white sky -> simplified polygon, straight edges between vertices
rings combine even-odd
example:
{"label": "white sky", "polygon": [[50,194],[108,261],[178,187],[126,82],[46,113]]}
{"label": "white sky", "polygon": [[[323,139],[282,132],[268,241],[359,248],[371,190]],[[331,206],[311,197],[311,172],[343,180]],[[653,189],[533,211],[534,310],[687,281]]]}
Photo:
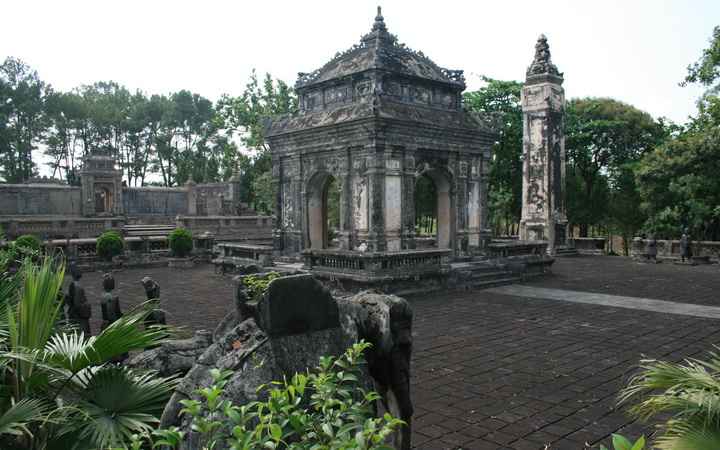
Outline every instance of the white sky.
{"label": "white sky", "polygon": [[458,0],[451,2],[420,0],[323,0],[319,1],[259,0],[145,1],[0,0],[0,61],[11,55],[24,61],[59,92],[100,81],[115,81],[133,91],[139,89],[149,94],[166,94],[186,89],[216,102],[223,93],[240,96],[253,68],[294,85],[298,72],[313,72],[339,52],[344,52],[370,31],[379,3],[389,31],[413,50],[421,51],[443,68],[464,70],[470,91],[479,87],[478,73],[502,80],[524,81],[526,67],[533,61],[535,40],[540,33],[547,35],[554,64],[565,74],[566,98],[607,96],[626,102],[657,117],[665,116],[680,124],[696,112],[695,101],[702,90],[697,87],[679,87],[688,65],[700,59],[715,26],[720,24],[720,1],[716,0],[544,0]]}

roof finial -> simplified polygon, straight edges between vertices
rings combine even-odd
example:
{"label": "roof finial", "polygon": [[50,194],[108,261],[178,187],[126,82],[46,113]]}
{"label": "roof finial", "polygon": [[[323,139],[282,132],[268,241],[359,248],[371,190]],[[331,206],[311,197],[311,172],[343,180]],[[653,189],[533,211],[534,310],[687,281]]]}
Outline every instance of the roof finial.
{"label": "roof finial", "polygon": [[380,28],[385,30],[386,26],[384,22],[384,19],[381,12],[381,6],[377,6],[377,13],[373,27],[373,30],[376,30]]}
{"label": "roof finial", "polygon": [[533,61],[526,74],[528,77],[545,74],[556,76],[561,78],[562,74],[558,70],[556,66],[552,62],[548,43],[547,42],[547,38],[544,34],[540,34],[537,39],[537,42],[535,46],[535,56]]}

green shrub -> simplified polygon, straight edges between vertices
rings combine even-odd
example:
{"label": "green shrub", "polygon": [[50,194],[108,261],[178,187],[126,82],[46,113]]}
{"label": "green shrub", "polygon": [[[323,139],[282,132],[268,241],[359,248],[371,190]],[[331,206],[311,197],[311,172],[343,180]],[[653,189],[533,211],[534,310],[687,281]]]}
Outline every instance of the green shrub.
{"label": "green shrub", "polygon": [[193,237],[187,229],[181,228],[176,228],[167,239],[168,246],[173,254],[179,257],[184,257],[188,256],[194,247]]}
{"label": "green shrub", "polygon": [[[267,402],[255,401],[243,406],[237,406],[223,399],[224,388],[233,372],[214,369],[210,371],[216,383],[207,388],[193,391],[203,396],[203,401],[187,400],[180,401],[186,407],[181,411],[193,417],[192,429],[202,434],[204,448],[211,449],[218,447],[243,449],[248,448],[328,448],[392,449],[385,445],[390,433],[403,422],[386,414],[381,418],[372,418],[373,410],[372,403],[379,398],[378,393],[365,391],[358,386],[358,377],[362,372],[361,365],[366,363],[361,354],[370,345],[362,341],[355,345],[339,358],[323,357],[315,372],[294,375],[290,381],[274,382],[264,387],[268,395]],[[152,433],[162,440],[154,442],[154,446],[167,445],[173,448],[181,448],[185,434],[175,426],[165,430],[157,430]],[[302,407],[302,398],[310,398],[308,408]]]}
{"label": "green shrub", "polygon": [[40,244],[38,240],[35,236],[31,234],[21,236],[13,242],[13,253],[16,258],[21,259],[25,256],[31,256],[39,254],[41,250]]}
{"label": "green shrub", "polygon": [[106,232],[97,239],[96,252],[97,256],[103,261],[109,261],[116,256],[122,254],[124,247],[124,240],[115,232]]}
{"label": "green shrub", "polygon": [[328,227],[327,234],[328,232],[328,241],[332,241],[336,237],[336,233],[334,231],[331,227]]}

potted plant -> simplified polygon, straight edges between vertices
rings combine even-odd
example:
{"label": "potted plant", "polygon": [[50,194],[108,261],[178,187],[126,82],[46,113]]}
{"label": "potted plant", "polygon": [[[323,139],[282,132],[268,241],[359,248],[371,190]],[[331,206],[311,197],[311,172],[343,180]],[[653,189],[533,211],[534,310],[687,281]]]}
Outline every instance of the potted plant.
{"label": "potted plant", "polygon": [[178,267],[189,268],[193,266],[193,261],[189,256],[194,247],[194,241],[192,236],[188,230],[184,228],[176,228],[167,239],[167,245],[175,258],[169,258],[169,267]]}
{"label": "potted plant", "polygon": [[98,238],[96,246],[96,253],[100,261],[98,265],[102,268],[112,261],[113,265],[122,263],[117,260],[119,255],[122,255],[124,250],[124,240],[115,232],[108,232],[103,234]]}

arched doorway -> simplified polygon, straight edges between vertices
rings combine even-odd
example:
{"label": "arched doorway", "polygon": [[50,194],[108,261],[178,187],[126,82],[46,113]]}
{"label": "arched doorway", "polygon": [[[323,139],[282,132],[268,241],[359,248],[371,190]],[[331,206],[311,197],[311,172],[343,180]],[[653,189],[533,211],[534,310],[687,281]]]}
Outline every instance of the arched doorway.
{"label": "arched doorway", "polygon": [[94,190],[95,204],[95,213],[107,213],[111,212],[112,201],[111,194],[109,190],[103,187],[99,187]]}
{"label": "arched doorway", "polygon": [[328,228],[336,230],[342,229],[339,197],[340,195],[339,185],[334,177],[328,172],[323,172],[318,173],[313,176],[308,184],[307,194],[308,244],[308,248],[321,249],[328,248],[330,243]]}
{"label": "arched doorway", "polygon": [[417,180],[415,186],[415,223],[421,232],[427,231],[435,236],[435,246],[439,248],[451,248],[452,212],[452,203],[450,193],[450,182],[444,174],[436,170],[430,170],[423,173]]}

